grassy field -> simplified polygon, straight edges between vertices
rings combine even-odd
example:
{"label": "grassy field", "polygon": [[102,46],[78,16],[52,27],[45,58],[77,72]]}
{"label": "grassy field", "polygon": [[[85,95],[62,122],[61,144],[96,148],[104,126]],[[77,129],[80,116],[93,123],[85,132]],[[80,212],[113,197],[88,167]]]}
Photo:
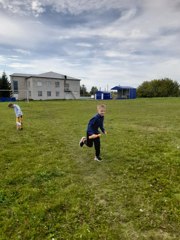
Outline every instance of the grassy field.
{"label": "grassy field", "polygon": [[99,102],[91,100],[77,101],[41,101],[27,103],[23,102],[18,102],[24,113],[24,130],[17,132],[15,126],[15,115],[13,109],[7,109],[7,103],[0,103],[0,230],[0,240],[63,240],[89,239],[96,240],[166,240],[179,239],[180,229],[180,98],[163,98],[161,99],[144,99],[102,102],[107,105],[107,112],[105,118],[105,125],[108,135],[101,138],[103,163],[94,161],[94,149],[85,147],[80,148],[78,144],[80,139],[85,133],[88,120],[96,113],[96,106]]}

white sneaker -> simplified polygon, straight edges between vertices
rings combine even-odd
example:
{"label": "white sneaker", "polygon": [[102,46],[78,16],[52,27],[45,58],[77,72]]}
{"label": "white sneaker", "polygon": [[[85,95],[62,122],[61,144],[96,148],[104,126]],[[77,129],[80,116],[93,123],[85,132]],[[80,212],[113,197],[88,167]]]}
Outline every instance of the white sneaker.
{"label": "white sneaker", "polygon": [[79,143],[79,146],[82,147],[83,147],[85,139],[87,138],[83,137],[82,137]]}
{"label": "white sneaker", "polygon": [[94,160],[97,161],[102,162],[103,161],[101,157],[99,157],[95,156]]}

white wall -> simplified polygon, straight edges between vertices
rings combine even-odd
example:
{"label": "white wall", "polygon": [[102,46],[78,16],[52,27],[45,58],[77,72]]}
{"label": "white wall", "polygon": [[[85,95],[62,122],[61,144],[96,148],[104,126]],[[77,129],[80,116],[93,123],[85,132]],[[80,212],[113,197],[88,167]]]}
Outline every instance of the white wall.
{"label": "white wall", "polygon": [[[15,80],[18,81],[18,88],[19,90],[18,99],[26,99],[28,94],[28,98],[31,99],[38,100],[59,99],[79,99],[80,97],[80,82],[79,80],[57,79],[39,78],[33,77],[26,79],[24,78],[26,77],[21,77],[11,76],[11,81]],[[64,91],[64,83],[68,84],[69,88],[69,92]],[[42,91],[42,96],[38,96],[38,91]],[[47,91],[51,91],[51,96],[47,96]],[[59,87],[56,87],[55,83],[59,81]],[[56,96],[56,92],[59,92],[59,96]],[[29,95],[30,91],[31,95]],[[41,83],[41,85],[38,84]]]}

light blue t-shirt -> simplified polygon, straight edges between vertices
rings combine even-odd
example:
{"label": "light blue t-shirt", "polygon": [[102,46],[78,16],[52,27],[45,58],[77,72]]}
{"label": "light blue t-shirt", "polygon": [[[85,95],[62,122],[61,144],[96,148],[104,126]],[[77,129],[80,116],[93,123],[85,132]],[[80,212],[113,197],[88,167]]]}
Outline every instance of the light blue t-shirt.
{"label": "light blue t-shirt", "polygon": [[23,115],[23,114],[20,108],[17,104],[13,104],[14,112],[15,110],[16,117],[18,117],[22,115]]}

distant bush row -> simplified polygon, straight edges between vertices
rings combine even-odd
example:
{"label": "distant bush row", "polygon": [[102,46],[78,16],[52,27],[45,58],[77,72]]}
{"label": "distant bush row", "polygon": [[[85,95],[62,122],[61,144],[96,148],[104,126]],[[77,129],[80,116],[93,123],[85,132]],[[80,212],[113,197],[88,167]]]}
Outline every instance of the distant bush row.
{"label": "distant bush row", "polygon": [[137,97],[176,97],[180,96],[180,85],[178,84],[179,83],[168,78],[163,78],[165,79],[155,79],[150,81],[146,81],[141,84],[137,89]]}

